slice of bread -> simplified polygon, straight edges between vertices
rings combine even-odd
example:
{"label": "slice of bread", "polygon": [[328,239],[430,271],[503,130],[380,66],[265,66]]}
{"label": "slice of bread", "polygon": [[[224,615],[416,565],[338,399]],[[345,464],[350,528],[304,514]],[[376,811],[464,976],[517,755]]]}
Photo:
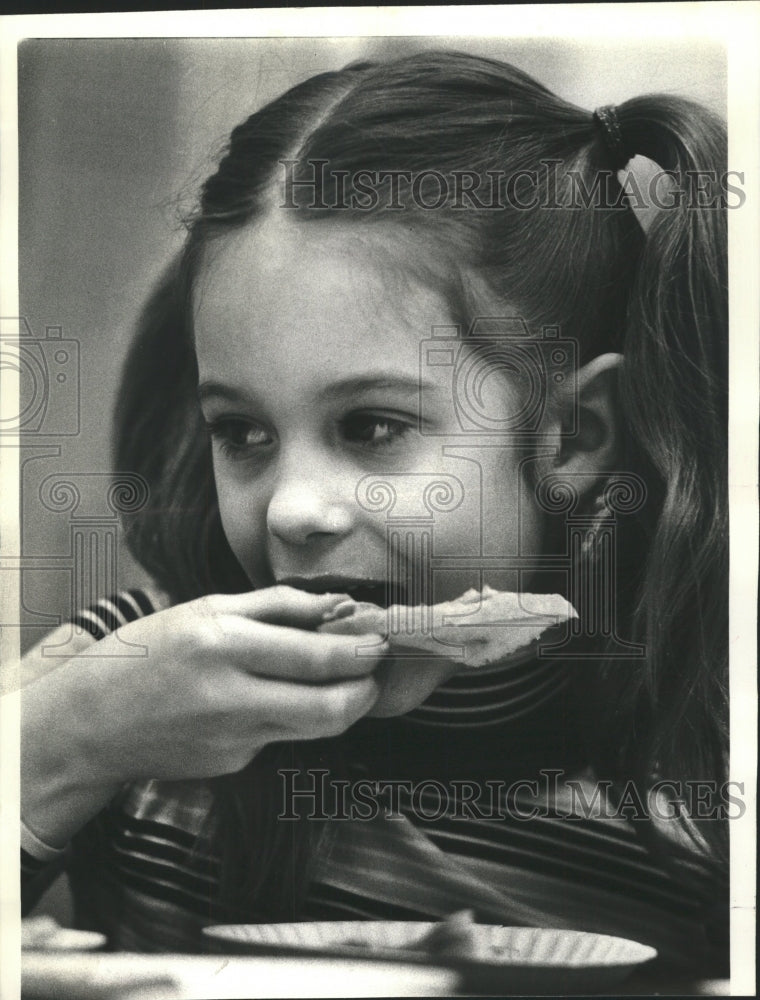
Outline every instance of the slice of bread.
{"label": "slice of bread", "polygon": [[548,629],[578,616],[574,608],[560,595],[500,592],[486,586],[481,591],[470,589],[456,599],[431,606],[394,605],[386,609],[370,604],[348,600],[337,606],[318,631],[358,635],[373,633],[387,636],[392,651],[407,649],[438,655],[474,668],[501,661],[536,640]]}

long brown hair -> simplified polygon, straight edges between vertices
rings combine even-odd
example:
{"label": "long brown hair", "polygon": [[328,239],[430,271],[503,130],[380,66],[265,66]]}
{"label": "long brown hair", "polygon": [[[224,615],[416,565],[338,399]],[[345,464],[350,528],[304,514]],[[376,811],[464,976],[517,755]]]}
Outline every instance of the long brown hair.
{"label": "long brown hair", "polygon": [[[594,723],[592,752],[599,771],[617,777],[724,778],[727,749],[727,305],[725,212],[721,201],[727,140],[718,117],[693,102],[661,94],[629,101],[616,108],[628,155],[641,154],[681,176],[701,171],[703,194],[662,211],[645,239],[633,212],[618,198],[576,203],[573,184],[592,192],[600,175],[613,195],[620,191],[603,133],[590,112],[570,105],[509,64],[464,54],[430,52],[379,65],[362,63],[309,79],[257,112],[234,130],[218,169],[205,183],[181,259],[163,278],[147,307],[125,370],[116,416],[116,467],[141,471],[152,488],[148,505],[129,525],[128,541],[137,558],[178,601],[213,591],[241,591],[249,585],[226,542],[217,510],[209,448],[196,405],[190,293],[207,244],[273,208],[272,190],[287,159],[302,180],[319,160],[346,179],[343,200],[359,192],[350,185],[361,171],[472,172],[489,188],[497,175],[499,210],[457,206],[452,197],[431,212],[407,196],[403,213],[382,206],[330,210],[336,191],[327,185],[321,207],[308,202],[306,187],[295,187],[293,217],[309,226],[335,217],[354,225],[384,223],[423,229],[446,263],[446,292],[456,316],[465,321],[483,311],[468,275],[476,275],[493,302],[510,302],[534,329],[551,324],[579,343],[581,363],[607,351],[622,351],[625,360],[620,379],[625,460],[647,481],[650,502],[636,523],[636,566],[628,566],[636,587],[626,597],[627,638],[646,644],[647,657],[621,667],[613,661],[597,669],[586,703]],[[509,184],[535,174],[537,208],[520,208]],[[245,778],[220,781],[220,794],[241,807],[247,785]],[[715,851],[724,851],[724,824],[712,824]]]}

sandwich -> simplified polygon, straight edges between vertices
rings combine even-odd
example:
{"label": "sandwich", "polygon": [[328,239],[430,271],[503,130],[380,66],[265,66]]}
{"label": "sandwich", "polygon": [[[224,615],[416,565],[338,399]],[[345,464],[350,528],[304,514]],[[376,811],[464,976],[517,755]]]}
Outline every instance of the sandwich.
{"label": "sandwich", "polygon": [[349,599],[338,604],[325,618],[318,631],[359,636],[372,633],[386,636],[393,655],[403,655],[405,650],[418,654],[437,655],[472,668],[482,667],[506,659],[519,650],[534,643],[549,629],[578,618],[577,611],[559,594],[530,594],[497,591],[486,585],[482,590],[469,589],[457,599],[433,605],[408,605],[394,604],[386,608],[371,603]]}

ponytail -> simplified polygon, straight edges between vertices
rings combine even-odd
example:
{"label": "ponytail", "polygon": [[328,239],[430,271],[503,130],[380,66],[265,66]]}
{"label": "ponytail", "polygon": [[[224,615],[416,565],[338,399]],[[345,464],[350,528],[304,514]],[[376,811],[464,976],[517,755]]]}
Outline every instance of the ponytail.
{"label": "ponytail", "polygon": [[[682,99],[657,96],[631,100],[616,109],[629,151],[649,158],[679,181],[672,207],[660,210],[649,231],[629,302],[621,384],[622,410],[631,437],[643,451],[647,482],[655,493],[648,554],[632,622],[636,638],[647,646],[646,664],[638,673],[629,670],[615,718],[628,715],[621,761],[629,770],[634,760],[647,775],[658,773],[664,778],[724,779],[728,749],[727,609],[727,363],[728,359],[726,229],[724,195],[726,137],[723,123],[704,108]],[[712,823],[709,838],[722,855],[726,833],[724,824]]]}

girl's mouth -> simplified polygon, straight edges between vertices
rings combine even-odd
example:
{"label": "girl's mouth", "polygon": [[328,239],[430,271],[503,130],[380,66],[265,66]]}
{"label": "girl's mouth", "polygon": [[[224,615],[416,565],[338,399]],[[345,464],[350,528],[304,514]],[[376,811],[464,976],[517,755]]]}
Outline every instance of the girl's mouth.
{"label": "girl's mouth", "polygon": [[408,604],[408,588],[400,582],[325,575],[311,578],[292,577],[279,580],[278,584],[289,586],[315,594],[332,593],[348,594],[354,601],[370,603],[385,608],[395,604]]}

